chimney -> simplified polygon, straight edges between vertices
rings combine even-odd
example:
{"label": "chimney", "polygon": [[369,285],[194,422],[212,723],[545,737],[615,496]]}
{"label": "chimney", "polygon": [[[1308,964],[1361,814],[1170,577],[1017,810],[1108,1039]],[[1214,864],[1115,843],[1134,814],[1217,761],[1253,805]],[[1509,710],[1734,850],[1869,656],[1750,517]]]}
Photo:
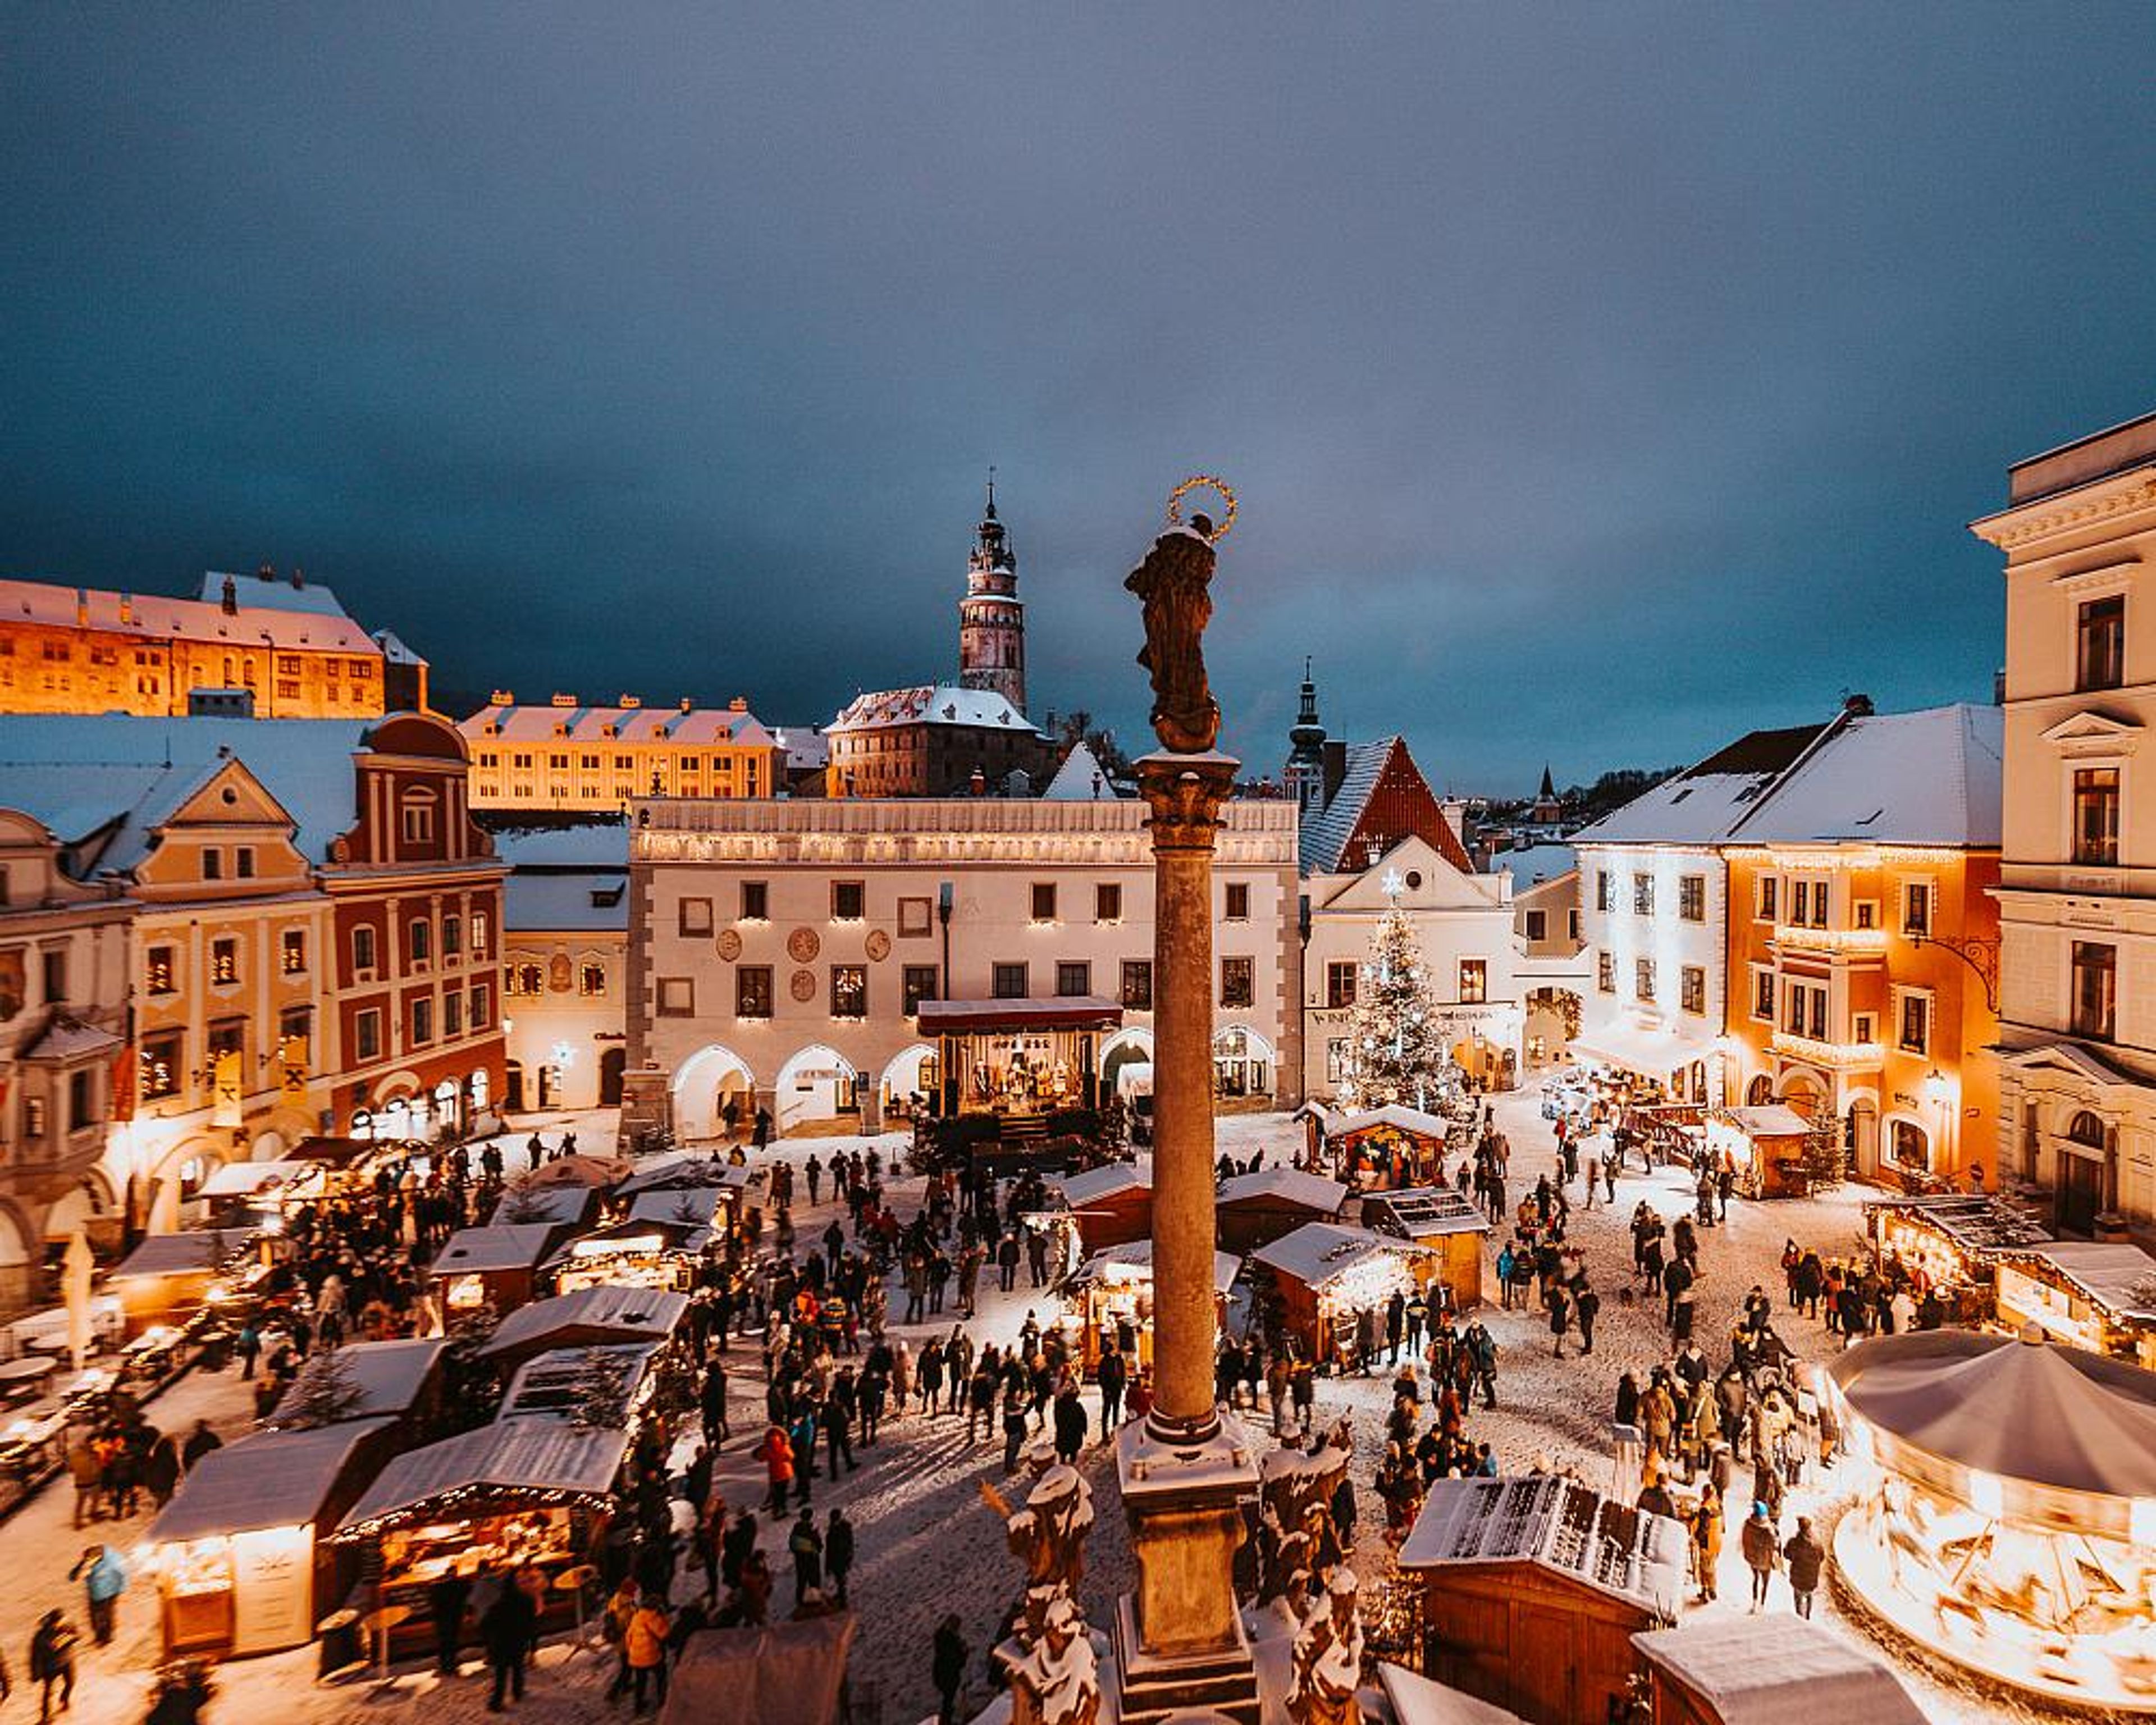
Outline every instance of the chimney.
{"label": "chimney", "polygon": [[987,778],[982,766],[977,765],[973,771],[969,783],[969,793],[975,797],[984,797],[987,792]]}
{"label": "chimney", "polygon": [[80,628],[87,628],[90,624],[90,610],[87,589],[77,588],[75,595],[75,625]]}
{"label": "chimney", "polygon": [[305,583],[303,569],[296,564],[291,571],[290,585],[295,590],[304,589]]}
{"label": "chimney", "polygon": [[[223,578],[221,607],[225,615],[237,615],[237,601],[236,579],[229,574]],[[269,574],[268,566],[264,565],[264,575]]]}
{"label": "chimney", "polygon": [[2006,675],[2004,668],[1994,670],[1992,705],[2002,706],[2006,703]]}
{"label": "chimney", "polygon": [[690,697],[681,697],[679,702],[679,711],[685,716],[694,711],[694,702]]}
{"label": "chimney", "polygon": [[513,706],[516,703],[513,691],[498,688],[491,691],[490,705],[505,707]]}
{"label": "chimney", "polygon": [[552,705],[557,708],[574,708],[579,705],[578,699],[573,692],[556,691],[552,696]]}
{"label": "chimney", "polygon": [[618,705],[624,710],[631,710],[640,709],[642,704],[640,696],[624,692],[619,697]]}
{"label": "chimney", "polygon": [[131,594],[123,593],[119,598],[119,619],[122,624],[131,625],[135,621],[134,609]]}
{"label": "chimney", "polygon": [[1861,692],[1853,692],[1845,697],[1843,706],[1845,714],[1852,718],[1874,716],[1875,711],[1873,701],[1868,695]]}
{"label": "chimney", "polygon": [[1328,739],[1323,744],[1322,803],[1328,807],[1343,783],[1347,768],[1347,743],[1343,739]]}
{"label": "chimney", "polygon": [[733,712],[741,713],[748,711],[748,704],[744,697],[737,696],[731,699],[727,709]]}

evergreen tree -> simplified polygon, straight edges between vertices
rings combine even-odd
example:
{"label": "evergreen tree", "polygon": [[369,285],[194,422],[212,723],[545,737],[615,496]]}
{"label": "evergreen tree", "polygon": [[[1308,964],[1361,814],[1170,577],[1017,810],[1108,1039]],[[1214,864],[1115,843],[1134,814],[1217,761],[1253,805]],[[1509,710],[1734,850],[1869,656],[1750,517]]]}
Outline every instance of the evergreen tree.
{"label": "evergreen tree", "polygon": [[1414,925],[1399,904],[1400,887],[1397,876],[1389,874],[1385,883],[1389,906],[1373,937],[1369,956],[1363,964],[1351,1020],[1350,1071],[1342,1099],[1350,1107],[1369,1110],[1390,1104],[1430,1109],[1456,1082]]}
{"label": "evergreen tree", "polygon": [[334,1425],[354,1416],[365,1403],[365,1392],[352,1370],[349,1360],[340,1349],[317,1353],[300,1372],[288,1396],[288,1412],[280,1423],[290,1429],[308,1430]]}

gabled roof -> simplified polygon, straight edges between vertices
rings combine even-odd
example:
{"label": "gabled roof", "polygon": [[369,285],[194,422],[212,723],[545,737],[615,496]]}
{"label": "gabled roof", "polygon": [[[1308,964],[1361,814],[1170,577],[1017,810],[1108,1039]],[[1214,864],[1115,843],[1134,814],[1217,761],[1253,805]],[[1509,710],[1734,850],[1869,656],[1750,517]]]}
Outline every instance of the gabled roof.
{"label": "gabled roof", "polygon": [[1252,1260],[1312,1288],[1325,1287],[1357,1266],[1378,1256],[1414,1255],[1419,1249],[1409,1242],[1363,1228],[1325,1222],[1310,1222],[1252,1253]]}
{"label": "gabled roof", "polygon": [[200,603],[221,607],[226,583],[231,583],[236,603],[242,608],[259,608],[349,619],[351,615],[330,588],[311,581],[297,586],[285,578],[270,575],[205,571],[195,596]]}
{"label": "gabled roof", "polygon": [[150,640],[173,639],[242,646],[338,653],[374,659],[380,655],[375,643],[340,607],[334,613],[268,604],[244,605],[233,615],[221,608],[223,575],[206,577],[204,583],[215,583],[216,602],[11,579],[0,580],[0,621],[24,621],[71,629],[80,627]]}
{"label": "gabled roof", "polygon": [[190,1466],[181,1489],[154,1521],[146,1536],[148,1545],[176,1544],[208,1537],[305,1525],[314,1521],[360,1445],[390,1427],[389,1419],[358,1419],[308,1430],[256,1432],[212,1451]]}
{"label": "gabled roof", "polygon": [[1733,824],[1728,836],[1739,843],[1799,844],[1860,841],[1952,847],[1990,847],[2000,844],[2004,714],[1999,707],[1959,704],[1902,713],[1851,716],[1749,805]]}
{"label": "gabled roof", "polygon": [[1045,800],[1067,801],[1086,801],[1114,798],[1116,793],[1097,758],[1082,740],[1073,746],[1041,794]]}
{"label": "gabled roof", "polygon": [[776,747],[771,732],[750,711],[730,708],[660,706],[516,705],[491,704],[459,722],[458,727],[470,745],[495,742],[600,746],[611,742],[667,742],[685,747]]}
{"label": "gabled roof", "polygon": [[[412,1408],[449,1345],[446,1337],[426,1338],[402,1338],[346,1344],[336,1350],[334,1358],[341,1362],[357,1395],[354,1404],[336,1424],[398,1415]],[[273,1429],[300,1419],[303,1390],[296,1381],[265,1422]]]}
{"label": "gabled roof", "polygon": [[1149,1173],[1141,1170],[1132,1163],[1111,1163],[1095,1168],[1062,1177],[1058,1183],[1066,1204],[1074,1211],[1127,1193],[1150,1193],[1152,1183]]}
{"label": "gabled roof", "polygon": [[1346,1184],[1289,1166],[1275,1166],[1232,1177],[1221,1183],[1216,1196],[1216,1208],[1245,1203],[1279,1203],[1332,1215],[1337,1214],[1348,1195]]}
{"label": "gabled roof", "polygon": [[1474,867],[1402,738],[1396,735],[1373,742],[1346,746],[1346,770],[1337,789],[1322,808],[1314,804],[1305,818],[1300,833],[1301,862],[1304,874],[1358,871],[1368,865],[1360,852],[1374,842],[1381,853],[1410,834],[1421,837],[1462,873],[1474,874]]}
{"label": "gabled roof", "polygon": [[444,1499],[493,1496],[512,1504],[531,1496],[579,1498],[596,1508],[608,1501],[629,1442],[625,1430],[583,1428],[556,1420],[518,1419],[490,1425],[394,1458],[341,1522],[335,1538],[349,1540],[382,1526],[430,1518]]}
{"label": "gabled roof", "polygon": [[1420,1513],[1398,1555],[1401,1569],[1424,1571],[1459,1565],[1528,1563],[1655,1613],[1672,1615],[1686,1593],[1691,1539],[1684,1526],[1673,1518],[1635,1509],[1567,1478],[1546,1474],[1507,1479],[1475,1478],[1438,1481],[1430,1486]]}
{"label": "gabled roof", "polygon": [[1650,1663],[1668,1671],[1710,1705],[1722,1725],[1813,1725],[1827,1719],[1874,1725],[1922,1725],[1929,1716],[1911,1697],[1892,1668],[1870,1648],[1794,1614],[1778,1612],[1758,1618],[1691,1619],[1681,1627],[1637,1633],[1631,1640]]}
{"label": "gabled roof", "polygon": [[625,822],[614,820],[562,828],[497,834],[495,854],[512,869],[504,885],[503,925],[510,931],[560,932],[624,931],[627,927],[629,829]]}
{"label": "gabled roof", "polygon": [[525,1306],[509,1315],[478,1352],[482,1358],[506,1352],[550,1336],[583,1330],[607,1332],[624,1340],[641,1337],[665,1337],[678,1326],[689,1305],[685,1296],[670,1291],[607,1285],[588,1288]]}
{"label": "gabled roof", "polygon": [[434,1276],[465,1275],[525,1269],[536,1266],[552,1237],[554,1224],[539,1222],[466,1228],[457,1231],[446,1240],[429,1268]]}
{"label": "gabled roof", "polygon": [[1709,844],[1722,842],[1752,806],[1828,727],[1825,723],[1751,732],[1717,752],[1650,789],[1618,809],[1572,836],[1574,846],[1625,843]]}
{"label": "gabled roof", "polygon": [[965,688],[951,685],[931,685],[865,693],[856,696],[825,729],[826,735],[919,725],[963,726],[1018,731],[1044,736],[1005,696],[991,691]]}

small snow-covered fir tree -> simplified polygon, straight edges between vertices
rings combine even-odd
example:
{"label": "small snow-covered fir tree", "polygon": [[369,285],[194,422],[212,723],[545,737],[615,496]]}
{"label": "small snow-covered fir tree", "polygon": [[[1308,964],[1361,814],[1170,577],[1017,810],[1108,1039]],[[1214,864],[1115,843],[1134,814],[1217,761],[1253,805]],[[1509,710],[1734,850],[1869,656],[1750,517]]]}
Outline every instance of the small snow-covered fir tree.
{"label": "small snow-covered fir tree", "polygon": [[631,1386],[629,1363],[623,1354],[601,1347],[584,1349],[575,1384],[575,1403],[571,1413],[572,1425],[584,1429],[621,1430],[627,1423]]}
{"label": "small snow-covered fir tree", "polygon": [[1451,1086],[1454,1074],[1414,925],[1398,901],[1403,887],[1398,875],[1389,870],[1383,884],[1389,905],[1373,937],[1369,955],[1362,966],[1351,1019],[1349,1073],[1342,1099],[1350,1108],[1373,1109],[1390,1104],[1428,1109]]}
{"label": "small snow-covered fir tree", "polygon": [[353,1416],[365,1403],[365,1391],[354,1375],[348,1359],[339,1349],[316,1353],[302,1368],[289,1394],[287,1411],[280,1423],[290,1428],[308,1430],[334,1425]]}

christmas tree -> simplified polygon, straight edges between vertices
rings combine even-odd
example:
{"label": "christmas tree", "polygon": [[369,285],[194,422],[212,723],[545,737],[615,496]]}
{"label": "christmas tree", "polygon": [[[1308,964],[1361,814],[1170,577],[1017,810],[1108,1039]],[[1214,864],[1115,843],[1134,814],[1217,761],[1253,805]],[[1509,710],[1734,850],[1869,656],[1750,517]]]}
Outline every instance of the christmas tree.
{"label": "christmas tree", "polygon": [[1414,927],[1398,901],[1404,886],[1396,873],[1388,872],[1383,884],[1389,905],[1372,940],[1370,953],[1362,967],[1350,1026],[1349,1075],[1341,1100],[1351,1108],[1373,1109],[1393,1103],[1426,1110],[1456,1082]]}

